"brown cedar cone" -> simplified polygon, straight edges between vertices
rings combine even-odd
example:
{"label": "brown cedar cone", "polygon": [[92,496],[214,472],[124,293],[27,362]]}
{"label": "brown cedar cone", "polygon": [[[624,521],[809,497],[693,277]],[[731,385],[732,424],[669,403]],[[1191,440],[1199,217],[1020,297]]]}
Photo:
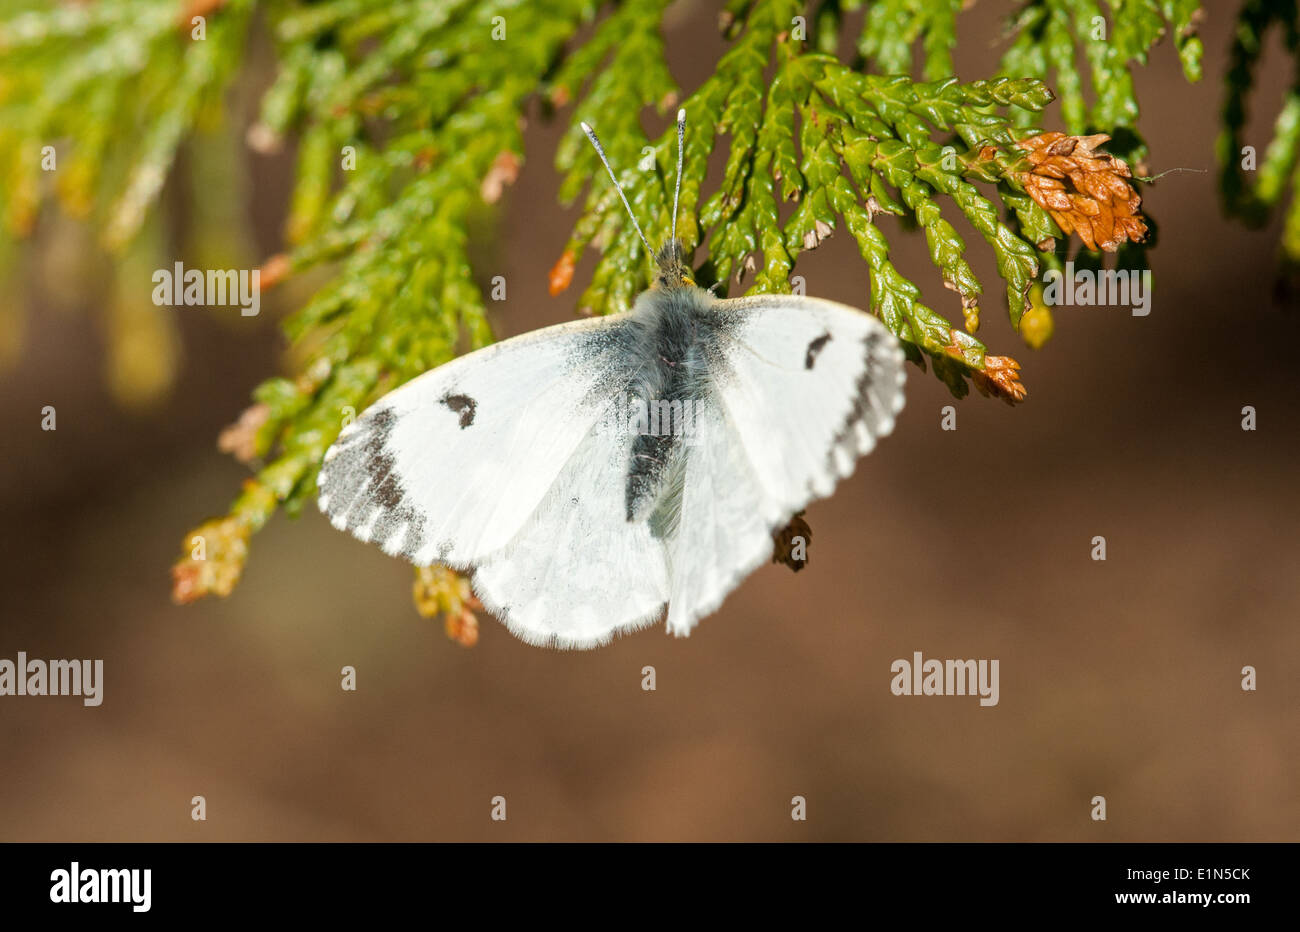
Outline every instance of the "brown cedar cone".
{"label": "brown cedar cone", "polygon": [[[774,547],[772,562],[785,564],[796,573],[807,565],[807,550],[811,541],[811,528],[803,517],[804,512],[798,512],[785,527],[773,533]],[[795,553],[795,545],[799,540],[803,541],[798,554]]]}
{"label": "brown cedar cone", "polygon": [[238,582],[248,555],[248,541],[252,531],[247,524],[236,518],[227,516],[209,521],[194,530],[182,544],[186,554],[172,566],[172,600],[178,604],[187,604],[207,595],[228,596]]}
{"label": "brown cedar cone", "polygon": [[444,629],[448,638],[465,647],[472,647],[477,643],[479,630],[478,621],[472,610],[476,608],[481,609],[482,605],[472,592],[468,581],[450,568],[440,565],[416,567],[413,595],[417,611],[424,617],[432,618],[441,613],[444,617]]}
{"label": "brown cedar cone", "polygon": [[1013,405],[1027,398],[1027,390],[1019,378],[1020,364],[1010,357],[992,356],[985,355],[984,369],[973,371],[972,378],[975,385],[983,395],[994,395]]}
{"label": "brown cedar cone", "polygon": [[1141,242],[1146,238],[1147,228],[1139,212],[1141,200],[1134,188],[1125,180],[1132,177],[1127,163],[1109,154],[1095,151],[1096,147],[1109,140],[1109,135],[1070,136],[1060,132],[1047,132],[1018,141],[1017,147],[1025,151],[1032,169],[1017,176],[1030,196],[1047,211],[1066,235],[1076,231],[1087,248],[1114,251],[1125,241]]}

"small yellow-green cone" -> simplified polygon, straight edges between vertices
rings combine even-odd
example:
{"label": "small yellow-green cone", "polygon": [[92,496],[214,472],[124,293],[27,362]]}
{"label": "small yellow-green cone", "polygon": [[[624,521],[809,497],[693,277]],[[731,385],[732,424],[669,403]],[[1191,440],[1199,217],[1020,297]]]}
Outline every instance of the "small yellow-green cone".
{"label": "small yellow-green cone", "polygon": [[1054,321],[1050,310],[1043,302],[1043,290],[1041,284],[1035,284],[1031,289],[1029,295],[1031,306],[1023,315],[1020,322],[1020,331],[1023,339],[1030,348],[1039,349],[1050,339],[1054,331]]}

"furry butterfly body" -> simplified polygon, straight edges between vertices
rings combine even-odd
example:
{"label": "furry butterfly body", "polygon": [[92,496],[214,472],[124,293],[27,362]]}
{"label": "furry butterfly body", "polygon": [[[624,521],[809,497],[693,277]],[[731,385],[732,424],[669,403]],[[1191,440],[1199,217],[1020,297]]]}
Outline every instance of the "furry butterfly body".
{"label": "furry butterfly body", "polygon": [[880,437],[890,432],[902,404],[903,356],[896,340],[873,316],[833,302],[785,294],[721,300],[693,283],[675,239],[657,255],[657,279],[626,313],[550,327],[486,347],[428,372],[385,396],[340,434],[319,475],[320,507],[334,525],[421,565],[439,562],[473,573],[472,584],[481,601],[517,635],[533,644],[590,648],[666,615],[669,631],[684,636],[750,573],[772,556],[772,534],[812,500],[827,496]]}

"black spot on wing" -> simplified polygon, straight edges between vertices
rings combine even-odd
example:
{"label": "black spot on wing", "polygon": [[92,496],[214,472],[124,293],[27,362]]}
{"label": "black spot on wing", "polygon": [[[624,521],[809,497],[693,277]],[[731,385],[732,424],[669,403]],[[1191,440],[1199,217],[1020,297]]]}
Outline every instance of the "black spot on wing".
{"label": "black spot on wing", "polygon": [[805,358],[805,368],[809,370],[813,369],[817,357],[825,346],[832,338],[830,332],[825,332],[810,342],[807,348]]}
{"label": "black spot on wing", "polygon": [[441,399],[441,403],[445,405],[460,416],[459,425],[461,429],[465,429],[473,423],[475,417],[477,404],[473,398],[462,394],[448,394]]}

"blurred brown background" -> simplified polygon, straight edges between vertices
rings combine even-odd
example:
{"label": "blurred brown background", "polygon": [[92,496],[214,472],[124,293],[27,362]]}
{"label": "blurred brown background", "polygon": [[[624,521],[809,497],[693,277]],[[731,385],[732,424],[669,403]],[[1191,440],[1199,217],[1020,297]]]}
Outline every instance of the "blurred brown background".
{"label": "blurred brown background", "polygon": [[[1232,4],[1214,3],[1205,24],[1207,80],[1187,86],[1168,41],[1136,76],[1154,170],[1209,169],[1170,175],[1143,193],[1161,228],[1150,317],[1111,308],[1059,308],[1056,337],[1039,353],[1024,348],[999,311],[1001,288],[985,245],[958,222],[989,295],[982,334],[992,351],[1020,358],[1031,397],[1016,410],[977,396],[958,403],[958,431],[940,431],[946,388],[912,368],[900,427],[831,498],[810,508],[814,538],[807,572],[762,568],[685,641],[653,628],[593,652],[559,653],[526,646],[485,615],[478,647],[462,650],[411,607],[411,568],[334,530],[312,509],[297,521],[279,517],[257,538],[243,583],[231,599],[174,608],[167,573],[184,531],[230,502],[246,470],[215,451],[215,435],[241,411],[254,384],[284,362],[275,320],[289,302],[272,299],[254,321],[227,309],[179,308],[184,360],[174,393],[150,412],[123,412],[104,388],[102,331],[93,323],[107,273],[61,225],[47,222],[2,286],[26,307],[25,350],[1,381],[0,657],[104,658],[105,703],[94,709],[73,698],[0,698],[0,838],[7,840],[1296,840],[1300,835],[1297,734],[1300,579],[1296,350],[1300,316],[1271,297],[1278,226],[1252,233],[1220,217],[1212,162]],[[556,206],[551,156],[561,126],[533,119],[528,161],[477,264],[481,279],[506,275],[511,299],[495,311],[499,336],[567,319],[577,292],[549,299],[545,282],[574,216]],[[920,649],[927,657],[1000,659],[1001,704],[983,709],[974,698],[897,698],[890,693],[890,662]],[[245,155],[248,247],[259,257],[277,249],[290,160]],[[669,20],[670,61],[688,91],[706,75],[721,48],[710,4],[678,3]],[[866,306],[868,276],[851,239],[842,233],[799,263],[810,293]],[[1004,4],[987,2],[962,18],[958,74],[972,80],[992,72]],[[923,240],[886,221],[898,264],[951,320],[960,312],[929,266]],[[1253,139],[1261,150],[1290,70],[1273,35],[1253,109]],[[53,308],[52,284],[68,288],[70,254],[79,297]],[[492,796],[508,797],[508,822],[489,821]],[[188,257],[178,236],[152,268]],[[358,668],[358,691],[339,690],[341,666]],[[45,404],[58,407],[58,432],[38,429]],[[1089,820],[1092,796],[1108,798],[1108,822]],[[1088,558],[1093,535],[1108,538],[1108,562]],[[790,798],[808,798],[808,822],[791,822]],[[190,821],[191,796],[207,797],[208,821]],[[1244,664],[1258,667],[1258,692],[1240,690]],[[1257,407],[1259,431],[1242,432],[1240,409]],[[642,666],[657,668],[658,691],[641,691]]]}

